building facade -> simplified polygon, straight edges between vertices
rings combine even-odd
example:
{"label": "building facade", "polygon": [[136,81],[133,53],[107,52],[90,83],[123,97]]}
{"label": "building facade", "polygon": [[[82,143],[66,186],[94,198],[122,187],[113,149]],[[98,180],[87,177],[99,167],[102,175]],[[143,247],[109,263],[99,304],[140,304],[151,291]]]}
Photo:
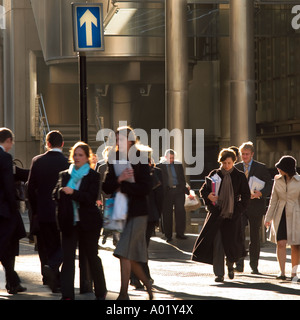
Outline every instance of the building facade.
{"label": "building facade", "polygon": [[[297,1],[245,0],[165,0],[100,1],[92,0],[88,3],[103,3],[103,13],[105,51],[86,52],[87,66],[87,95],[89,142],[96,152],[101,141],[96,141],[97,133],[102,128],[116,129],[120,120],[126,121],[134,128],[141,128],[150,134],[151,129],[200,129],[204,129],[204,174],[216,166],[216,159],[220,148],[239,144],[246,140],[252,140],[256,146],[256,158],[272,168],[282,154],[291,154],[300,160],[300,37]],[[30,165],[31,158],[40,152],[44,129],[58,129],[64,134],[66,142],[65,151],[80,138],[80,122],[78,54],[73,47],[73,27],[71,3],[83,1],[59,0],[1,0],[0,15],[1,33],[0,56],[0,125],[10,127],[15,133],[14,157],[21,160],[26,168]],[[192,142],[195,147],[195,136]]]}

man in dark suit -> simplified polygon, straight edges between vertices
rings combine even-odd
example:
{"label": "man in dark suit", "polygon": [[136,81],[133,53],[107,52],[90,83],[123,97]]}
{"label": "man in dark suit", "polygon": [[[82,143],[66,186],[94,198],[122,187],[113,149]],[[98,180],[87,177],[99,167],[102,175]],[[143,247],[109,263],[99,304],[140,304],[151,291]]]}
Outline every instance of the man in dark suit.
{"label": "man in dark suit", "polygon": [[165,159],[157,165],[162,171],[163,178],[164,194],[164,200],[162,216],[163,224],[163,230],[168,242],[172,240],[173,222],[173,207],[175,207],[175,224],[176,238],[181,239],[188,239],[184,234],[186,226],[186,214],[184,206],[185,200],[185,194],[189,194],[189,190],[186,186],[186,182],[183,167],[181,163],[174,160],[175,156],[175,150],[170,149],[165,152]]}
{"label": "man in dark suit", "polygon": [[12,156],[7,152],[13,147],[13,134],[11,130],[7,128],[0,128],[0,260],[5,270],[6,278],[6,286],[8,293],[13,294],[27,290],[20,285],[20,280],[14,269],[15,260],[15,256],[18,255],[19,247],[19,240],[26,236],[24,225],[17,206],[16,191],[13,170],[13,163]]}
{"label": "man in dark suit", "polygon": [[[272,188],[272,182],[270,174],[265,165],[253,159],[254,153],[254,148],[253,143],[249,141],[242,144],[239,149],[242,161],[236,164],[236,168],[244,172],[248,180],[252,177],[255,177],[264,182],[264,187],[260,190],[251,190],[251,199],[248,208],[243,214],[243,228],[242,232],[245,239],[245,229],[249,221],[250,229],[250,242],[249,246],[250,264],[253,274],[259,274],[258,265],[260,250],[260,230],[262,223],[262,217],[266,212],[266,198],[270,195]],[[243,273],[244,267],[244,258],[236,264],[236,270]]]}
{"label": "man in dark suit", "polygon": [[62,149],[64,144],[63,137],[59,131],[52,131],[47,134],[46,139],[47,147],[48,151],[33,158],[30,171],[28,183],[28,197],[32,212],[35,232],[37,236],[37,243],[44,283],[48,284],[53,292],[57,292],[59,284],[59,268],[62,262],[62,254],[60,238],[60,233],[57,226],[56,215],[56,206],[55,202],[52,198],[52,193],[58,179],[59,172],[68,169],[68,160],[62,153]]}

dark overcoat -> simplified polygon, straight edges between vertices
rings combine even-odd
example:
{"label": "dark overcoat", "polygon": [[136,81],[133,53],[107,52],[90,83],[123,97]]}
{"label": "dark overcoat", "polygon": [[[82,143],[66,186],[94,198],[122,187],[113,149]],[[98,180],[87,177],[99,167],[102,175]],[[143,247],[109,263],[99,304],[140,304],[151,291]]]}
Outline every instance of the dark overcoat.
{"label": "dark overcoat", "polygon": [[57,184],[53,191],[53,197],[57,203],[57,215],[58,225],[61,231],[66,234],[69,234],[72,230],[74,220],[72,200],[73,200],[79,203],[79,210],[78,210],[80,221],[80,226],[84,231],[93,232],[93,231],[98,232],[100,237],[100,232],[103,222],[103,218],[98,207],[96,205],[96,200],[98,199],[100,174],[91,169],[90,169],[89,173],[83,177],[79,189],[74,191],[72,195],[67,195],[62,192],[62,188],[66,186],[71,177],[68,170],[60,172]]}
{"label": "dark overcoat", "polygon": [[[265,187],[261,190],[262,196],[261,198],[251,199],[249,205],[244,213],[249,217],[250,215],[258,218],[259,220],[266,212],[267,206],[266,197],[270,196],[272,190],[273,182],[270,174],[268,170],[264,164],[257,161],[253,160],[249,173],[248,180],[249,182],[250,177],[254,176],[261,180],[265,182]],[[234,166],[240,171],[244,171],[244,166],[242,161]]]}
{"label": "dark overcoat", "polygon": [[0,148],[0,259],[7,255],[14,256],[18,255],[19,251],[19,239],[20,239],[26,236],[24,225],[17,204],[15,182],[13,172],[13,160],[11,155]]}
{"label": "dark overcoat", "polygon": [[[144,164],[140,162],[136,164],[131,164],[134,171],[135,182],[133,183],[126,181],[122,181],[120,185],[118,182],[118,178],[115,172],[113,163],[109,163],[107,169],[102,187],[104,192],[107,194],[113,194],[119,189],[120,191],[128,196],[128,211],[127,220],[139,216],[144,216],[149,214],[149,210],[148,205],[147,198],[152,188],[152,180],[150,174],[150,168],[148,164]],[[117,151],[116,159],[119,159],[119,155]],[[136,151],[138,156],[141,154],[140,151]],[[144,154],[147,156],[147,153]]]}
{"label": "dark overcoat", "polygon": [[[200,194],[204,201],[208,212],[206,218],[205,222],[199,235],[195,243],[192,254],[192,260],[195,261],[204,263],[213,264],[213,245],[215,237],[219,229],[221,230],[222,241],[226,257],[231,262],[235,262],[246,255],[244,243],[241,231],[241,220],[242,212],[247,208],[250,198],[250,192],[247,180],[244,173],[234,168],[230,175],[234,193],[234,212],[231,219],[225,219],[220,216],[220,207],[213,205],[208,196],[212,191],[206,182],[200,190]],[[210,177],[217,173],[223,180],[223,176],[220,169],[215,169],[208,175]],[[221,182],[220,191],[222,187],[222,183]]]}

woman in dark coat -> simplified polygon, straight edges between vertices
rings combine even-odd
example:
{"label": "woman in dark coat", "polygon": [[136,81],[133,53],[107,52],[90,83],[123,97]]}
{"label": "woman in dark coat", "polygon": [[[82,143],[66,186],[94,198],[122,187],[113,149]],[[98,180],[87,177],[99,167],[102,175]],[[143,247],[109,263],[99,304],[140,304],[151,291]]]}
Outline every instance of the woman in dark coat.
{"label": "woman in dark coat", "polygon": [[[129,280],[131,271],[133,271],[137,278],[143,282],[147,289],[149,295],[149,299],[153,299],[151,284],[148,278],[142,268],[141,263],[146,263],[148,258],[147,255],[146,232],[148,217],[147,195],[151,192],[152,182],[150,174],[150,168],[148,164],[148,155],[145,151],[141,151],[134,138],[135,136],[133,130],[129,127],[121,127],[117,130],[116,137],[116,147],[109,153],[108,160],[108,168],[104,182],[102,187],[104,192],[108,194],[113,194],[119,191],[127,196],[128,202],[127,220],[119,241],[113,254],[120,259],[121,279],[121,286],[118,300],[129,300],[128,291]],[[130,166],[125,169],[119,174],[115,160],[122,160],[128,160]],[[142,161],[131,161],[138,160],[139,157]]]}
{"label": "woman in dark coat", "polygon": [[84,252],[89,264],[92,277],[94,284],[96,300],[104,300],[107,292],[105,279],[101,260],[98,255],[98,242],[102,225],[102,217],[96,203],[99,191],[99,174],[90,168],[90,161],[91,151],[89,146],[83,142],[78,142],[72,147],[70,155],[70,159],[73,163],[68,170],[60,172],[58,182],[54,190],[54,197],[58,204],[58,220],[60,229],[62,233],[63,264],[61,274],[61,288],[63,300],[74,300],[75,253],[76,254],[77,243],[79,243],[79,253]]}
{"label": "woman in dark coat", "polygon": [[[206,179],[206,181],[200,190],[200,193],[205,203],[208,213],[204,225],[194,246],[192,260],[213,265],[213,269],[216,276],[215,281],[221,283],[224,279],[224,254],[227,259],[228,274],[230,279],[234,278],[233,263],[246,255],[244,244],[241,232],[241,214],[246,209],[250,199],[250,192],[247,180],[245,174],[234,167],[236,159],[236,155],[234,151],[230,149],[224,149],[220,152],[218,161],[221,165],[220,169],[213,170]],[[216,195],[213,191],[214,180],[220,180],[218,193]]]}

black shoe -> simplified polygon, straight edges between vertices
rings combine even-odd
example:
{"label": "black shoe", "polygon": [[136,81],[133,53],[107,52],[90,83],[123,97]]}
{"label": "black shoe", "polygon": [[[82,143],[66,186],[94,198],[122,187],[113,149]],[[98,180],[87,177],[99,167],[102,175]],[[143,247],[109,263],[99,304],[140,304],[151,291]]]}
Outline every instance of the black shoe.
{"label": "black shoe", "polygon": [[260,273],[257,268],[256,268],[252,269],[251,275],[252,274],[254,274],[259,275]]}
{"label": "black shoe", "polygon": [[184,240],[188,239],[188,237],[184,235],[176,235],[176,238],[179,239]]}
{"label": "black shoe", "polygon": [[173,240],[172,237],[171,238],[167,238],[166,241],[167,242],[169,243],[170,242]]}
{"label": "black shoe", "polygon": [[215,278],[215,282],[223,282],[224,281],[224,277],[222,276],[218,276]]}
{"label": "black shoe", "polygon": [[144,286],[138,279],[134,279],[130,281],[130,285],[134,286],[136,289],[143,289],[144,287]]}
{"label": "black shoe", "polygon": [[240,273],[244,272],[243,267],[237,266],[234,268],[235,273],[236,272],[240,272]]}
{"label": "black shoe", "polygon": [[45,277],[45,282],[48,286],[51,289],[52,293],[59,293],[61,292],[58,286],[58,285],[55,273],[54,272],[51,268],[50,266],[46,265],[45,264],[42,268],[42,272],[44,279]]}
{"label": "black shoe", "polygon": [[96,296],[95,299],[96,300],[106,300],[107,292],[107,290],[104,295],[100,296]]}
{"label": "black shoe", "polygon": [[22,286],[20,284],[16,286],[9,287],[9,289],[7,289],[7,292],[10,294],[15,294],[19,293],[24,292],[28,289],[27,288]]}
{"label": "black shoe", "polygon": [[228,270],[228,275],[229,279],[232,279],[230,280],[234,279],[234,270],[232,269],[233,270]]}
{"label": "black shoe", "polygon": [[275,278],[278,280],[285,280],[288,278],[284,275],[279,275]]}

